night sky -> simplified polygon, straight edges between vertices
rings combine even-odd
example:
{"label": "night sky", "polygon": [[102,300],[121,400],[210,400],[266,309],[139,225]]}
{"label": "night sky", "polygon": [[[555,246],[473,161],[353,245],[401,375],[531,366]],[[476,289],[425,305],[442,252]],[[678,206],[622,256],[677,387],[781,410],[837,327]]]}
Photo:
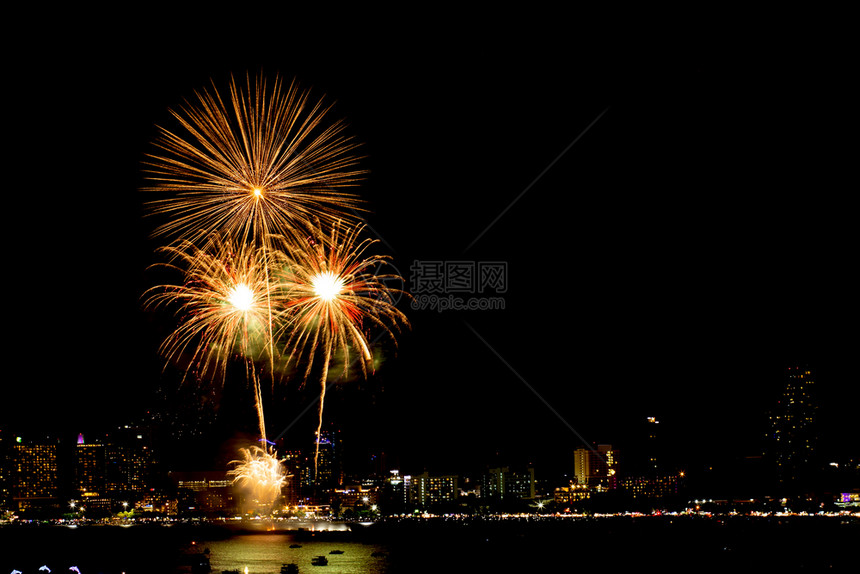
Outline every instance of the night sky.
{"label": "night sky", "polygon": [[[7,73],[7,122],[12,122],[12,185],[6,189],[7,234],[7,370],[0,424],[70,431],[102,421],[121,422],[154,401],[159,384],[159,319],[141,311],[140,296],[152,283],[147,267],[155,261],[151,221],[144,219],[141,161],[167,112],[213,79],[222,88],[231,73],[277,73],[336,103],[331,116],[345,118],[367,157],[368,178],[359,190],[370,211],[366,220],[409,287],[413,261],[506,261],[509,280],[502,311],[406,310],[412,324],[395,353],[390,347],[374,381],[385,388],[366,425],[332,398],[332,423],[340,415],[405,464],[443,470],[474,460],[566,457],[585,440],[623,445],[636,423],[655,415],[679,451],[752,454],[786,366],[805,363],[816,373],[829,444],[856,447],[857,359],[857,239],[853,139],[857,126],[843,57],[824,48],[787,53],[755,48],[737,53],[621,50],[611,42],[579,45],[562,33],[487,31],[429,25],[396,33],[357,29],[347,36],[267,35],[264,42],[222,41],[203,34],[198,43],[174,43],[167,32],[111,37],[50,33],[44,57],[17,59]],[[273,407],[267,414],[271,436],[290,423],[290,416]]]}

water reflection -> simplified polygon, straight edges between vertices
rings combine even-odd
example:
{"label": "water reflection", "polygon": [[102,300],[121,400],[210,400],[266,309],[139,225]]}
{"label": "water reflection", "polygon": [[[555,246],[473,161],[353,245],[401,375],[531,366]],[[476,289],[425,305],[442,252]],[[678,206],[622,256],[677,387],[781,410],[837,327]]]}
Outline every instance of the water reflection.
{"label": "water reflection", "polygon": [[387,572],[387,548],[381,545],[367,544],[344,540],[318,539],[308,536],[300,536],[295,533],[241,534],[225,540],[206,541],[212,570],[216,574],[226,571],[237,571],[253,574],[279,573],[285,564],[296,564],[301,572],[308,571],[314,564],[327,566],[325,572],[349,574],[360,573],[381,574]]}

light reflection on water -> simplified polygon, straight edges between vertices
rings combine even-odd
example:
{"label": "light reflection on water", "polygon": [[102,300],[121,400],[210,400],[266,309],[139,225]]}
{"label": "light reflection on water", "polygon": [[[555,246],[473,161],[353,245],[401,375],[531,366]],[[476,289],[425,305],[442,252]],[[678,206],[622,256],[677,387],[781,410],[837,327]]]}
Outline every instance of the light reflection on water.
{"label": "light reflection on water", "polygon": [[[342,541],[298,541],[292,534],[246,534],[235,536],[226,540],[203,541],[198,544],[210,549],[210,561],[213,574],[219,574],[225,570],[237,570],[244,573],[244,568],[248,567],[248,574],[279,574],[281,566],[286,563],[296,563],[302,573],[317,569],[311,563],[312,558],[323,555],[329,560],[328,564],[322,572],[329,574],[356,574],[360,573],[381,574],[388,571],[388,562],[385,556],[371,556],[375,552],[383,552],[387,550],[385,546]],[[343,554],[329,554],[333,550],[342,550]],[[290,544],[300,544],[301,548],[290,548]]]}

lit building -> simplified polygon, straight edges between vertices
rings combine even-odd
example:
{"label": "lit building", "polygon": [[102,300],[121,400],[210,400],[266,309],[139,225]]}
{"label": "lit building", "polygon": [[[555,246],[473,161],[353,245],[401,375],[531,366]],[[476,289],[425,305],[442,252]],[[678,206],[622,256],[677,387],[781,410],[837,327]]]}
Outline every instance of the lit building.
{"label": "lit building", "polygon": [[352,485],[347,487],[334,489],[333,499],[339,501],[342,508],[369,507],[376,505],[379,501],[379,492],[376,487],[366,488],[361,485]]}
{"label": "lit building", "polygon": [[206,513],[234,513],[237,509],[237,501],[231,480],[227,477],[227,471],[192,471],[188,472],[170,472],[169,475],[175,484],[180,493],[179,502],[179,510]]}
{"label": "lit building", "polygon": [[224,488],[232,486],[232,482],[228,477],[226,471],[192,471],[188,472],[170,472],[169,476],[175,483],[178,489],[186,489],[197,492],[203,491],[215,488]]}
{"label": "lit building", "polygon": [[105,450],[105,482],[107,493],[140,493],[146,490],[152,461],[151,451],[145,446],[135,448],[128,446],[108,444]]}
{"label": "lit building", "polygon": [[813,469],[816,441],[815,415],[817,409],[814,398],[815,381],[812,374],[808,369],[800,367],[791,367],[786,370],[782,392],[776,406],[769,414],[768,451],[767,456],[775,468],[780,487],[784,490],[794,490],[801,487]]}
{"label": "lit building", "polygon": [[402,494],[402,501],[404,505],[408,505],[414,501],[413,490],[415,482],[411,475],[403,475],[398,485],[397,477],[392,476],[391,483],[392,485],[399,489]]}
{"label": "lit building", "polygon": [[309,464],[305,465],[302,481],[303,485],[326,488],[338,486],[343,483],[343,474],[341,464],[341,451],[342,445],[338,431],[322,431],[318,440],[318,454],[316,468],[316,476],[314,476],[314,464],[313,459],[316,454],[317,443],[314,443],[308,455]]}
{"label": "lit building", "polygon": [[590,492],[587,486],[575,483],[571,483],[569,486],[563,487],[559,487],[554,490],[553,497],[554,502],[558,504],[571,504],[589,498]]}
{"label": "lit building", "polygon": [[90,491],[81,493],[81,498],[75,500],[77,509],[91,516],[105,515],[110,514],[115,505],[113,500],[109,497],[101,495],[94,491]]}
{"label": "lit building", "polygon": [[680,491],[683,475],[679,473],[676,475],[668,475],[650,474],[646,476],[626,477],[620,480],[621,488],[629,494],[635,499],[659,499],[677,495]]}
{"label": "lit building", "polygon": [[4,432],[0,428],[0,510],[11,507],[11,489],[12,479],[14,475],[12,471],[12,461],[11,444],[9,439],[8,432]]}
{"label": "lit building", "polygon": [[126,426],[114,430],[105,441],[105,485],[106,491],[115,497],[122,497],[130,495],[138,495],[148,490],[151,483],[154,463],[153,451],[149,435],[151,431],[145,427]]}
{"label": "lit building", "polygon": [[300,478],[306,467],[306,457],[302,454],[300,450],[285,450],[281,460],[285,472],[284,481],[282,492],[284,503],[287,507],[297,506],[301,501],[301,483]]}
{"label": "lit building", "polygon": [[658,431],[659,427],[659,421],[654,417],[647,417],[646,422],[646,435],[647,439],[646,446],[646,452],[648,469],[649,473],[657,474],[658,470],[658,453],[660,449],[660,444]]}
{"label": "lit building", "polygon": [[408,475],[401,476],[399,470],[389,470],[389,476],[384,479],[381,485],[379,496],[379,503],[385,512],[391,514],[400,513],[409,511],[410,495],[412,477]]}
{"label": "lit building", "polygon": [[75,478],[75,489],[79,495],[84,496],[104,495],[106,491],[105,484],[105,448],[103,444],[96,443],[86,444],[80,436],[75,447],[74,474]]}
{"label": "lit building", "polygon": [[578,448],[574,453],[576,483],[598,491],[615,489],[617,485],[617,451],[613,450],[611,445],[599,444],[596,449]]}
{"label": "lit building", "polygon": [[118,437],[109,438],[102,443],[89,443],[85,441],[83,435],[79,435],[75,449],[74,471],[75,489],[81,496],[85,493],[96,494],[117,499],[144,492],[148,485],[152,462],[151,450],[146,445],[129,442]]}
{"label": "lit building", "polygon": [[483,476],[481,487],[482,497],[488,499],[518,498],[525,499],[533,499],[535,495],[535,486],[534,467],[529,467],[523,471],[512,471],[507,467],[489,469]]}
{"label": "lit building", "polygon": [[836,506],[842,509],[855,509],[860,508],[860,491],[856,491],[852,492],[839,493],[835,498],[835,502]]}
{"label": "lit building", "polygon": [[133,507],[136,512],[145,513],[155,513],[169,515],[175,515],[177,508],[177,500],[168,496],[162,492],[150,492],[142,495],[135,501]]}
{"label": "lit building", "polygon": [[449,502],[456,500],[459,494],[458,483],[458,475],[431,476],[426,472],[420,475],[413,476],[411,489],[412,501],[422,507],[431,507],[440,503]]}
{"label": "lit building", "polygon": [[49,440],[30,442],[25,441],[20,437],[16,437],[12,450],[12,462],[13,474],[10,481],[11,491],[14,505],[21,510],[58,502],[59,490],[58,457],[58,442]]}

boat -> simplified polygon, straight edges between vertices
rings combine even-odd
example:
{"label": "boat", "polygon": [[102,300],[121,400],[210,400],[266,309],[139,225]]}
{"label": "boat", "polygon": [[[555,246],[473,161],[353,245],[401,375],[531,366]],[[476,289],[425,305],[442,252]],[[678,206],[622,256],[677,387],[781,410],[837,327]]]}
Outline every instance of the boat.
{"label": "boat", "polygon": [[317,556],[313,558],[312,557],[311,564],[317,566],[323,566],[328,565],[328,559],[324,556]]}
{"label": "boat", "polygon": [[294,544],[296,543],[289,545],[289,548],[300,548],[303,546],[300,544]]}
{"label": "boat", "polygon": [[191,561],[190,565],[192,574],[209,574],[211,570],[210,562],[208,556],[203,554],[198,555],[191,556]]}
{"label": "boat", "polygon": [[333,550],[328,553],[330,554],[342,554],[345,552],[342,550]]}
{"label": "boat", "polygon": [[299,570],[298,565],[294,563],[286,563],[282,565],[280,570],[280,574],[298,574]]}

